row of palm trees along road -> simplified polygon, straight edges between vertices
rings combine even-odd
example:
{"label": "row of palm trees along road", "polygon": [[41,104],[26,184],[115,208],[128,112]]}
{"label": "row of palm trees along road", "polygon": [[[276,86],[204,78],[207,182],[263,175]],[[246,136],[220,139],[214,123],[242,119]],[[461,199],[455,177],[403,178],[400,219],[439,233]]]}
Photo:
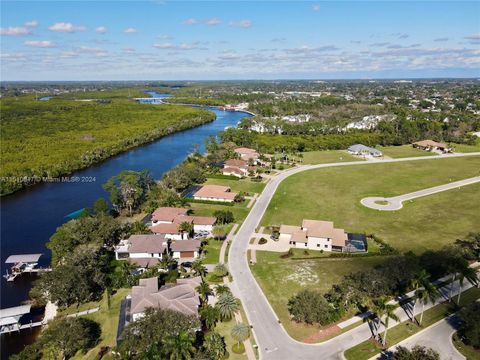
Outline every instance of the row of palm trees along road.
{"label": "row of palm trees along road", "polygon": [[[249,242],[279,184],[287,177],[307,170],[327,167],[348,166],[374,166],[379,163],[425,160],[434,160],[448,156],[431,156],[383,160],[378,162],[348,162],[312,165],[304,165],[284,171],[271,178],[234,238],[230,247],[228,259],[230,273],[233,277],[232,290],[241,300],[258,346],[261,359],[289,360],[294,359],[343,359],[343,352],[348,349],[370,338],[372,334],[370,323],[365,323],[322,343],[316,344],[309,344],[298,342],[290,337],[280,322],[250,270],[247,258],[247,250]],[[379,302],[373,312],[377,314],[379,318],[385,317],[384,328],[391,327],[397,321],[405,321],[411,316],[401,308],[396,308],[396,304],[385,301],[385,304]],[[439,300],[434,300],[434,296],[429,287],[424,287],[424,281],[419,276],[418,285],[414,286],[422,304],[421,313],[436,304]],[[460,280],[453,280],[447,291],[444,287],[438,292],[445,297],[445,290],[449,296],[456,295],[472,286],[470,282],[460,284]],[[447,157],[479,156],[480,152],[475,153],[453,154]],[[420,309],[414,304],[412,311],[412,316],[417,315]],[[383,339],[387,336],[385,328]]]}

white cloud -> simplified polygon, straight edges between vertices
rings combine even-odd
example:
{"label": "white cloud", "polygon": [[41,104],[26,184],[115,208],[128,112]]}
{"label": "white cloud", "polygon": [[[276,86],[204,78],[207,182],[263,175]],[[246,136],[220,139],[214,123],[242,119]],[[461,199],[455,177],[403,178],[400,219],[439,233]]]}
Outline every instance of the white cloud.
{"label": "white cloud", "polygon": [[242,20],[240,21],[231,21],[229,25],[233,27],[244,28],[250,28],[252,25],[252,21],[250,20]]}
{"label": "white cloud", "polygon": [[135,49],[131,47],[126,47],[128,48],[124,48],[123,51],[128,54],[135,53],[136,50]]}
{"label": "white cloud", "polygon": [[188,25],[193,25],[198,24],[198,20],[197,20],[193,18],[188,18],[190,19],[185,19],[187,20],[183,21],[183,24]]}
{"label": "white cloud", "polygon": [[56,46],[52,41],[44,40],[33,40],[31,41],[26,41],[25,40],[24,45],[32,47],[51,48],[57,47]]}
{"label": "white cloud", "polygon": [[0,28],[0,35],[9,36],[20,36],[27,35],[31,34],[30,30],[26,27],[8,27],[6,28]]}
{"label": "white cloud", "polygon": [[312,10],[316,12],[320,11],[320,5],[316,4],[314,5],[312,5]]}
{"label": "white cloud", "polygon": [[158,49],[174,49],[175,47],[176,46],[170,43],[165,43],[161,44],[155,44],[152,46]]}
{"label": "white cloud", "polygon": [[107,28],[103,26],[99,26],[101,27],[97,27],[95,30],[95,32],[102,34],[103,34],[107,32]]}
{"label": "white cloud", "polygon": [[205,22],[206,25],[211,26],[215,26],[221,23],[222,21],[220,19],[216,18],[210,18],[212,19],[207,19]]}
{"label": "white cloud", "polygon": [[86,31],[86,27],[82,26],[76,26],[71,23],[59,22],[61,23],[56,23],[48,27],[49,30],[57,32],[68,33],[73,33],[77,32]]}
{"label": "white cloud", "polygon": [[480,42],[480,33],[475,33],[468,36],[465,36],[464,38],[471,41],[472,42]]}
{"label": "white cloud", "polygon": [[133,28],[134,27],[130,27],[126,29],[125,28],[124,33],[130,34],[133,33],[137,33],[137,29]]}
{"label": "white cloud", "polygon": [[170,50],[206,50],[206,48],[204,47],[198,47],[199,43],[184,43],[177,45],[178,44],[166,43],[158,43],[153,45],[155,48],[163,50],[169,49]]}
{"label": "white cloud", "polygon": [[438,42],[442,42],[447,41],[450,39],[447,37],[442,37],[438,38],[436,38],[432,41]]}
{"label": "white cloud", "polygon": [[34,28],[38,26],[38,21],[34,20],[26,22],[25,22],[24,26],[28,28]]}

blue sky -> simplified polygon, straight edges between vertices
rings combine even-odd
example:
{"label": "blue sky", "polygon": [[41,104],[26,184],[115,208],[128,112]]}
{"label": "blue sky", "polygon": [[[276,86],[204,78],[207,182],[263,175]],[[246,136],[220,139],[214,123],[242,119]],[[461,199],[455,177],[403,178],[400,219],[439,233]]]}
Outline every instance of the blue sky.
{"label": "blue sky", "polygon": [[139,80],[295,79],[443,77],[480,77],[480,2],[414,1],[401,2],[347,1],[324,2],[282,1],[191,1],[1,1],[1,79],[6,80]]}

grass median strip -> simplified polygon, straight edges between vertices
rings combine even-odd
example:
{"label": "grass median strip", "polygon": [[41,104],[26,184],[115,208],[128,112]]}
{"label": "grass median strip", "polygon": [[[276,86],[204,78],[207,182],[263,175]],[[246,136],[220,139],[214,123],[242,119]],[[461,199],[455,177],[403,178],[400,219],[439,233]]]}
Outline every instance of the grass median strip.
{"label": "grass median strip", "polygon": [[[451,314],[456,310],[450,303],[446,302],[437,305],[425,311],[423,318],[422,326],[419,326],[409,320],[403,322],[389,329],[387,341],[389,347],[393,346],[411,336]],[[346,360],[366,360],[377,354],[381,353],[382,349],[371,338],[345,351],[344,353]],[[463,306],[472,302],[480,298],[480,289],[476,288],[471,288],[462,293],[460,306]]]}

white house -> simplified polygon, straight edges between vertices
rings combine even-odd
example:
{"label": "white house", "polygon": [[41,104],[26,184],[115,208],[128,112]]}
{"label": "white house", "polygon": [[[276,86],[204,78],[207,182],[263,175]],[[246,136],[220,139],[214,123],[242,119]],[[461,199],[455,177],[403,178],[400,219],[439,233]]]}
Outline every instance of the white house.
{"label": "white house", "polygon": [[117,260],[125,259],[141,267],[146,267],[154,265],[168,252],[168,242],[164,235],[131,235],[128,239],[122,240],[115,248],[115,256]]}
{"label": "white house", "polygon": [[172,241],[170,244],[170,248],[172,255],[173,259],[178,259],[184,261],[192,260],[198,258],[201,245],[201,240],[185,240],[183,241]]}
{"label": "white house", "polygon": [[226,161],[225,161],[222,172],[223,175],[229,175],[239,177],[239,178],[248,176],[249,172],[249,169],[248,162],[244,160],[235,159],[231,159]]}
{"label": "white house", "polygon": [[349,147],[348,146],[348,151],[350,154],[357,155],[363,155],[361,156],[370,155],[376,157],[380,157],[384,155],[381,151],[374,148],[368,147],[364,145],[360,144],[356,144]]}
{"label": "white house", "polygon": [[[194,216],[187,215],[189,210],[185,208],[162,207],[155,210],[152,215],[152,232],[159,234],[165,234],[168,239],[177,240],[188,239],[188,233],[186,238],[178,229],[179,225],[184,222],[192,223],[194,232],[206,231],[211,232],[216,221],[216,217]],[[168,225],[176,225],[174,226],[166,226]]]}

